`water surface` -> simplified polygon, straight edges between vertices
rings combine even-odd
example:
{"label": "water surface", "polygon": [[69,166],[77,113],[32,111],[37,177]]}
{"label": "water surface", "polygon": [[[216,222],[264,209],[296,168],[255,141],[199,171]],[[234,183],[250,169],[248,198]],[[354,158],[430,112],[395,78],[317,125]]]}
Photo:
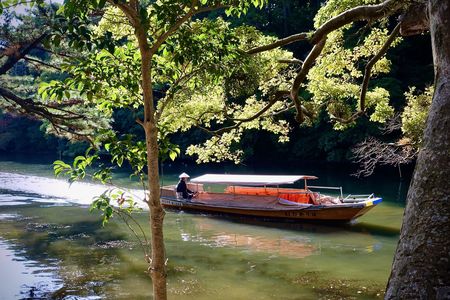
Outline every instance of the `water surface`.
{"label": "water surface", "polygon": [[[405,184],[388,175],[370,180],[357,180],[342,173],[317,170],[299,170],[290,174],[317,174],[321,179],[320,185],[342,185],[347,192],[362,193],[375,192],[384,198],[384,202],[353,224],[342,226],[324,226],[308,223],[285,223],[168,211],[165,221],[165,236],[168,261],[169,299],[382,299],[398,237],[403,209]],[[114,220],[105,227],[101,226],[99,214],[89,213],[87,207],[92,197],[101,193],[104,187],[91,183],[78,183],[70,186],[63,180],[52,178],[49,164],[29,163],[23,164],[13,161],[0,161],[0,250],[2,257],[0,269],[12,269],[9,281],[0,281],[0,299],[30,298],[30,291],[37,297],[51,297],[55,299],[135,299],[148,298],[151,294],[151,285],[145,272],[147,266],[137,241],[122,222]],[[135,215],[142,226],[147,229],[147,212]],[[117,176],[122,186],[127,184],[126,176]],[[166,183],[174,180],[176,171],[165,178]],[[198,175],[205,170],[194,170],[191,175]]]}

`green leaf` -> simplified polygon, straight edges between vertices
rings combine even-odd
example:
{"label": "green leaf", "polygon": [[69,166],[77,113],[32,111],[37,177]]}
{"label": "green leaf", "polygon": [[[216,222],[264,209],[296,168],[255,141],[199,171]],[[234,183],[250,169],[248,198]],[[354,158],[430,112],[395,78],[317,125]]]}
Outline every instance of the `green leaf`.
{"label": "green leaf", "polygon": [[83,156],[78,156],[74,159],[73,163],[73,167],[75,168],[79,167],[79,165],[81,161],[85,161],[87,159]]}
{"label": "green leaf", "polygon": [[124,159],[124,158],[125,157],[121,156],[117,158],[117,162],[118,166],[122,166]]}
{"label": "green leaf", "polygon": [[178,154],[174,151],[170,151],[169,156],[172,161],[174,161],[176,159],[177,155]]}
{"label": "green leaf", "polygon": [[98,8],[103,8],[105,6],[106,0],[100,0],[98,4]]}

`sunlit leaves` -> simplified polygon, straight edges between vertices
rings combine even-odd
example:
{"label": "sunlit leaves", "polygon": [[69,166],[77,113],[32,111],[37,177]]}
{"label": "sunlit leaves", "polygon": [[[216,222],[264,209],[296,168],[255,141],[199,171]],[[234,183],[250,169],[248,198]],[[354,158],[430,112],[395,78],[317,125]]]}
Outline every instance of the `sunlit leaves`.
{"label": "sunlit leaves", "polygon": [[187,150],[187,154],[192,155],[197,155],[197,163],[216,162],[227,160],[233,161],[234,163],[238,164],[243,153],[243,151],[239,149],[233,149],[233,144],[239,142],[242,134],[242,129],[236,129],[225,133],[220,136],[215,136],[206,141],[202,144],[194,145],[189,146]]}
{"label": "sunlit leaves", "polygon": [[[62,175],[69,176],[69,182],[73,182],[79,180],[81,180],[85,178],[87,174],[87,169],[98,159],[98,155],[90,155],[87,152],[85,156],[76,156],[72,164],[72,166],[60,160],[58,160],[53,163],[54,167],[54,172],[56,176]],[[109,179],[107,175],[102,174],[102,178]]]}
{"label": "sunlit leaves", "polygon": [[[174,67],[173,72],[180,71],[178,79],[191,71],[195,74],[181,85],[169,87],[169,96],[159,102],[159,109],[165,108],[160,121],[172,132],[186,131],[195,126],[199,126],[209,130],[214,130],[250,117],[264,108],[267,104],[268,98],[276,91],[288,87],[288,79],[293,77],[293,73],[283,72],[290,69],[286,65],[280,64],[278,59],[292,59],[292,53],[281,50],[274,50],[250,57],[241,54],[240,49],[245,49],[273,41],[273,37],[266,37],[252,27],[239,27],[235,29],[230,29],[228,24],[221,19],[213,20],[194,21],[187,32],[195,33],[187,36],[186,43],[183,38],[175,43],[169,42],[157,59],[158,64],[165,62],[164,67]],[[280,136],[280,141],[287,141],[289,127],[286,122],[279,121],[276,117],[272,117],[272,113],[286,107],[286,103],[280,100],[260,118],[256,118],[249,122],[242,122],[240,130],[233,130],[233,137],[228,133],[213,137],[202,144],[189,147],[187,154],[199,156],[197,162],[216,161],[227,159],[237,162],[242,153],[236,150],[244,129],[261,129],[269,131]],[[191,47],[192,55],[189,51],[184,51],[186,60],[184,66],[176,59],[170,59],[172,51],[180,49],[187,49]],[[194,66],[202,66],[197,70]],[[169,82],[174,79],[166,78]],[[190,46],[194,41],[196,45]]]}
{"label": "sunlit leaves", "polygon": [[410,88],[410,90],[404,94],[407,100],[407,105],[404,110],[402,114],[402,131],[405,137],[409,139],[414,146],[419,147],[422,142],[426,121],[431,104],[434,91],[433,87],[427,87],[423,93],[418,92],[415,88]]}
{"label": "sunlit leaves", "polygon": [[53,163],[54,166],[53,167],[55,176],[64,175],[69,175],[72,169],[72,168],[68,163],[67,165],[64,161],[58,160]]}
{"label": "sunlit leaves", "polygon": [[102,212],[102,224],[103,226],[112,218],[116,215],[127,214],[125,215],[129,216],[134,212],[141,211],[137,204],[130,195],[119,189],[114,188],[110,188],[103,193],[99,196],[95,197],[90,207],[90,211],[98,210]]}
{"label": "sunlit leaves", "polygon": [[374,108],[373,112],[370,116],[370,120],[375,122],[384,123],[389,119],[393,117],[394,113],[394,108],[389,105],[389,92],[383,88],[377,87],[367,93],[367,106]]}
{"label": "sunlit leaves", "polygon": [[[326,45],[315,66],[309,71],[307,89],[311,94],[315,107],[325,107],[332,118],[343,119],[348,119],[357,111],[361,109],[359,101],[360,97],[361,83],[367,62],[382,48],[389,36],[389,31],[378,21],[377,26],[358,28],[347,26],[331,32],[328,36]],[[393,115],[394,110],[389,104],[389,94],[387,90],[379,87],[373,88],[369,86],[365,102],[365,110],[371,121],[383,123]],[[372,4],[378,1],[364,0],[354,0],[338,1],[330,0],[319,11],[315,19],[317,28],[330,18],[352,7],[365,4]],[[376,62],[371,71],[372,78],[386,74],[390,71],[390,62],[385,56]],[[355,123],[335,124],[335,129],[343,129]],[[395,47],[400,41],[398,37],[390,46]],[[356,35],[360,38],[355,40]]]}
{"label": "sunlit leaves", "polygon": [[[241,50],[274,41],[274,37],[266,37],[252,27],[230,28],[230,24],[219,18],[215,19],[201,18],[194,20],[187,20],[165,40],[153,56],[152,67],[152,81],[162,94],[162,98],[158,99],[159,129],[165,128],[165,133],[159,135],[160,154],[163,159],[173,159],[180,154],[180,148],[168,142],[170,133],[188,130],[193,127],[198,126],[213,130],[219,126],[227,126],[233,119],[246,118],[262,109],[267,103],[269,97],[280,88],[288,88],[287,73],[279,72],[286,69],[288,65],[278,64],[277,59],[291,59],[293,54],[279,49],[249,57]],[[137,108],[142,105],[142,93],[140,85],[140,56],[130,22],[118,8],[107,8],[99,24],[91,29],[91,37],[100,37],[109,34],[116,42],[113,51],[107,47],[96,47],[82,59],[65,66],[63,70],[71,76],[62,83],[52,83],[41,89],[41,95],[61,100],[66,94],[82,96],[108,116],[114,108],[127,107]],[[184,15],[193,9],[228,7],[228,12],[237,15],[252,6],[260,7],[266,3],[260,0],[248,1],[204,1],[197,3],[195,8],[191,1],[166,1],[161,0],[150,3],[143,12],[144,6],[140,7],[142,14],[141,22],[148,23],[148,40],[151,47],[158,37],[166,31]],[[142,146],[136,141],[127,139],[108,142],[108,150],[112,155],[114,164],[122,165],[126,160],[140,171],[145,163]],[[272,116],[273,112],[286,107],[286,103],[279,103],[266,112],[261,120],[256,119],[242,125],[246,129],[264,129],[280,135],[282,141],[286,141],[289,126]],[[225,148],[239,143],[240,133],[232,139],[226,134],[214,145],[221,145],[215,153],[223,152]],[[67,8],[74,11],[65,14],[76,16],[74,5],[83,3],[83,0],[71,0]],[[119,151],[114,144],[134,150],[129,153]],[[138,158],[126,157],[135,150]],[[249,100],[238,99],[244,96]]]}
{"label": "sunlit leaves", "polygon": [[94,28],[94,32],[100,37],[105,35],[109,32],[115,40],[125,39],[129,41],[135,41],[133,29],[129,22],[123,13],[118,7],[109,6],[105,8],[103,16],[99,22]]}

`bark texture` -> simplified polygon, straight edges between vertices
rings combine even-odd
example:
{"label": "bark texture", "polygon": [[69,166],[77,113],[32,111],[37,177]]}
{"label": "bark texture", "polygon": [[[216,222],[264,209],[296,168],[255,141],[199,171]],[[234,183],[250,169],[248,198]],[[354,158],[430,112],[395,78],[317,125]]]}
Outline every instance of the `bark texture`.
{"label": "bark texture", "polygon": [[429,0],[428,7],[435,73],[435,92],[424,135],[424,144],[418,158],[416,167],[407,198],[407,204],[404,216],[400,239],[394,260],[391,274],[388,284],[385,299],[450,299],[450,170],[450,0]]}
{"label": "bark texture", "polygon": [[154,115],[153,96],[151,69],[152,53],[147,40],[147,36],[143,26],[140,24],[135,26],[135,33],[138,40],[139,48],[142,60],[141,65],[141,72],[144,108],[144,118],[142,125],[145,131],[147,155],[148,187],[149,191],[149,198],[147,203],[149,208],[149,222],[151,233],[151,257],[149,263],[149,273],[152,279],[153,291],[153,298],[156,300],[163,300],[167,299],[167,277],[165,260],[166,256],[164,243],[163,224],[165,214],[160,201],[160,190],[158,164],[159,150],[157,138],[158,138],[158,131]]}

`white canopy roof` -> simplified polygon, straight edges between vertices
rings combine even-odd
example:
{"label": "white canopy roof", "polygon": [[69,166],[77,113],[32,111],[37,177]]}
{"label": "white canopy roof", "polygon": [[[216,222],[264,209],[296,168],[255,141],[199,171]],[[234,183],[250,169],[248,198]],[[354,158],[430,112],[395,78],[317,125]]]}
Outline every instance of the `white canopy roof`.
{"label": "white canopy roof", "polygon": [[196,183],[204,183],[227,184],[239,184],[256,186],[275,185],[288,184],[292,184],[297,181],[303,179],[319,179],[315,176],[303,175],[244,175],[222,174],[206,174],[192,179],[191,182]]}

